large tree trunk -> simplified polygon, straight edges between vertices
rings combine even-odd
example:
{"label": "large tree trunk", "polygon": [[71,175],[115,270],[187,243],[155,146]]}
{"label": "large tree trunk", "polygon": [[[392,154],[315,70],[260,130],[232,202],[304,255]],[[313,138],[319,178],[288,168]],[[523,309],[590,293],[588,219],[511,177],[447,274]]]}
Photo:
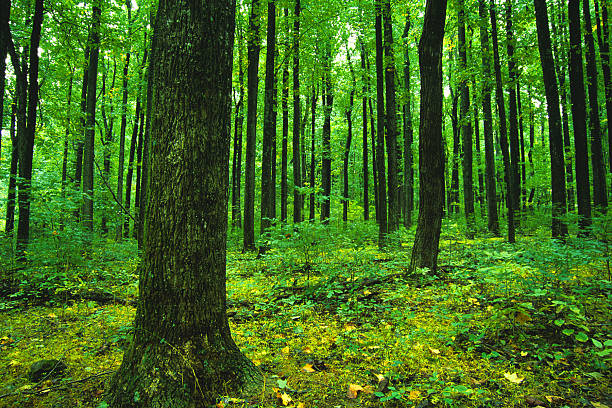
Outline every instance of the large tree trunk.
{"label": "large tree trunk", "polygon": [[[610,53],[609,40],[608,17],[608,1],[606,0],[602,1],[601,8],[601,20],[600,22],[599,9],[599,2],[595,0],[595,9],[599,48],[602,64],[602,71],[604,80],[604,84],[607,118],[608,146],[612,146],[612,83],[610,71]],[[609,151],[608,156],[609,171],[612,172],[612,155]]]}
{"label": "large tree trunk", "polygon": [[385,110],[384,87],[383,43],[382,15],[381,4],[381,0],[375,0],[375,19],[376,67],[376,90],[377,120],[375,164],[378,190],[377,209],[377,219],[379,227],[379,233],[378,242],[380,247],[385,246],[386,236],[388,231],[387,216],[387,196],[385,178],[385,165],[384,161],[385,153],[384,149],[385,133]]}
{"label": "large tree trunk", "polygon": [[240,351],[232,339],[226,313],[225,267],[228,200],[228,170],[231,102],[230,98],[234,15],[234,3],[229,0],[214,0],[189,4],[191,12],[184,10],[181,3],[160,0],[154,40],[153,103],[166,109],[155,109],[151,137],[151,171],[144,256],[140,266],[140,297],[134,326],[134,339],[119,369],[112,379],[106,399],[111,407],[144,407],[167,406],[193,407],[214,405],[217,395],[253,394],[261,392],[262,374]]}
{"label": "large tree trunk", "polygon": [[393,36],[390,0],[383,0],[382,9],[384,36],[384,53],[385,101],[386,105],[385,124],[386,132],[385,136],[387,152],[388,170],[388,232],[395,232],[399,227],[399,223],[401,214],[400,195],[399,149],[398,142],[397,117],[395,89],[395,78],[396,72],[394,59]]}
{"label": "large tree trunk", "polygon": [[[24,121],[22,131],[18,133],[19,161],[18,203],[19,213],[16,248],[17,258],[22,261],[26,261],[26,251],[30,236],[30,220],[31,186],[34,140],[36,131],[36,116],[39,97],[38,71],[39,63],[38,47],[39,47],[43,17],[43,0],[36,0],[29,49],[29,66],[27,70],[28,76],[27,82],[23,80],[23,86],[29,85],[27,89],[27,118],[24,112],[20,112],[23,116]],[[25,79],[26,73],[25,66],[22,66],[21,76]],[[20,94],[25,104],[25,88]]]}
{"label": "large tree trunk", "polygon": [[[461,82],[461,98],[460,115],[462,143],[462,164],[463,186],[464,210],[467,226],[467,234],[468,238],[473,238],[475,228],[474,209],[473,174],[473,158],[472,123],[470,119],[470,108],[469,81],[466,76]],[[465,0],[460,0],[459,5],[459,20],[458,35],[459,57],[459,67],[461,72],[466,73],[467,69],[467,48],[465,28]]]}
{"label": "large tree trunk", "polygon": [[436,273],[444,198],[444,156],[442,138],[442,48],[446,15],[446,0],[435,1],[427,0],[422,34],[419,44],[419,55],[421,79],[421,92],[419,142],[419,172],[420,182],[419,197],[419,214],[410,267],[413,271],[418,268],[428,268],[431,273]]}
{"label": "large tree trunk", "polygon": [[[598,77],[593,33],[592,29],[585,29],[584,38],[586,46],[586,66],[589,101],[589,126],[591,141],[591,161],[593,172],[593,204],[596,210],[605,214],[607,207],[606,175],[603,157],[601,138],[601,128],[599,112],[598,92]],[[583,12],[585,27],[591,27],[590,5],[588,0],[583,0]]]}
{"label": "large tree trunk", "polygon": [[500,235],[497,207],[497,199],[495,162],[491,104],[491,87],[490,82],[486,79],[491,77],[490,53],[489,48],[488,20],[487,11],[485,0],[479,0],[480,34],[480,40],[482,52],[482,73],[484,80],[482,86],[483,133],[485,153],[485,169],[487,212],[487,223],[489,232],[496,236]]}
{"label": "large tree trunk", "polygon": [[515,242],[515,226],[513,200],[512,201],[514,187],[508,140],[505,106],[501,73],[501,66],[498,45],[497,25],[495,5],[495,0],[490,0],[490,12],[491,26],[492,44],[494,60],[494,66],[496,86],[496,101],[498,110],[499,122],[499,136],[504,168],[504,175],[506,186],[506,203],[508,214],[507,218],[508,230],[508,240],[511,244]]}
{"label": "large tree trunk", "polygon": [[[409,8],[406,12],[406,22],[404,32],[402,36],[404,39],[404,68],[403,77],[405,97],[403,109],[404,164],[403,166],[404,174],[404,226],[408,229],[412,224],[412,212],[414,209],[414,181],[413,158],[412,146],[413,144],[413,137],[411,97],[410,47],[408,42],[409,34],[411,27]],[[366,126],[364,115],[364,127]]]}
{"label": "large tree trunk", "polygon": [[559,100],[550,35],[547,11],[545,0],[534,0],[540,57],[546,94],[549,129],[549,142],[551,161],[551,177],[553,206],[552,213],[552,237],[557,238],[563,238],[567,233],[567,226],[561,221],[566,212],[566,193],[565,188],[564,149],[561,128],[561,117],[559,107]]}
{"label": "large tree trunk", "polygon": [[257,114],[258,85],[259,81],[258,73],[259,67],[260,41],[260,31],[259,0],[252,0],[251,12],[249,20],[248,47],[247,88],[248,97],[247,104],[246,154],[245,161],[245,189],[244,212],[243,246],[245,251],[255,251],[254,215],[255,195],[255,170],[256,148]]}
{"label": "large tree trunk", "polygon": [[272,178],[272,167],[276,165],[273,161],[272,153],[273,141],[276,137],[276,118],[274,110],[275,75],[276,33],[276,9],[274,0],[268,0],[267,9],[267,35],[265,89],[263,134],[262,147],[261,205],[260,212],[260,232],[262,236],[271,225],[271,221],[275,216],[273,206],[273,197],[275,194],[275,189]]}
{"label": "large tree trunk", "polygon": [[570,92],[574,135],[577,201],[580,227],[584,230],[591,224],[591,205],[587,142],[586,125],[586,105],[582,59],[580,9],[579,0],[569,0],[568,11],[570,42],[569,62]]}

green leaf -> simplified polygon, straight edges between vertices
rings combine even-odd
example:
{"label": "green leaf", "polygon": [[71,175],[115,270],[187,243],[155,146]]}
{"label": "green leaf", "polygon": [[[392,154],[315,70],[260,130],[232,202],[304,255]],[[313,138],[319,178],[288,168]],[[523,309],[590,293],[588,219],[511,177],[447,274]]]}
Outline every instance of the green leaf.
{"label": "green leaf", "polygon": [[599,341],[593,338],[591,340],[594,346],[598,348],[603,348],[603,344]]}
{"label": "green leaf", "polygon": [[574,330],[572,329],[566,329],[562,330],[562,333],[568,336],[571,336],[574,332]]}
{"label": "green leaf", "polygon": [[565,320],[561,319],[556,319],[554,322],[555,325],[559,327],[563,325],[565,322]]}
{"label": "green leaf", "polygon": [[586,342],[588,340],[588,336],[583,332],[579,332],[575,337],[576,340],[582,342]]}

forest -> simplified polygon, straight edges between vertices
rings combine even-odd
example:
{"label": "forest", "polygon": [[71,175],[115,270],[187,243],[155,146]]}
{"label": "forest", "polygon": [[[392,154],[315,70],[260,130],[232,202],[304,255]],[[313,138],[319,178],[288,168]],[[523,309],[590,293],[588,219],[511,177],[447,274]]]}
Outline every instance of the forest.
{"label": "forest", "polygon": [[608,0],[56,0],[0,0],[0,407],[183,408],[208,407],[483,407],[612,408],[612,216],[607,210],[612,194],[612,89]]}

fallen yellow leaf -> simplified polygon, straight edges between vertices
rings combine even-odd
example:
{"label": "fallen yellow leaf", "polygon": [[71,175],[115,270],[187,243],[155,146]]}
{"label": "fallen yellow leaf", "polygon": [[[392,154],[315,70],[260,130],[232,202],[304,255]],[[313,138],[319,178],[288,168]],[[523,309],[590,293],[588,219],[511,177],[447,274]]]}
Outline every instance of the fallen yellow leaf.
{"label": "fallen yellow leaf", "polygon": [[518,377],[517,373],[511,373],[513,374],[508,373],[504,373],[504,377],[509,381],[515,384],[519,384],[524,381],[524,377]]}
{"label": "fallen yellow leaf", "polygon": [[290,350],[289,346],[287,346],[283,348],[282,347],[281,352],[284,354],[289,354]]}
{"label": "fallen yellow leaf", "polygon": [[608,406],[602,403],[596,402],[591,402],[592,405],[596,408],[609,408]]}
{"label": "fallen yellow leaf", "polygon": [[418,399],[419,395],[420,397],[421,392],[417,390],[412,390],[409,395],[409,399],[414,400]]}
{"label": "fallen yellow leaf", "polygon": [[440,353],[440,350],[429,347],[429,351],[434,354],[437,355],[441,354]]}
{"label": "fallen yellow leaf", "polygon": [[316,371],[313,367],[312,364],[305,364],[302,368],[303,371],[310,373],[312,373]]}
{"label": "fallen yellow leaf", "polygon": [[353,399],[357,398],[357,395],[359,391],[364,391],[363,387],[362,387],[359,385],[353,384],[349,384],[348,391],[347,389],[347,394],[348,398]]}

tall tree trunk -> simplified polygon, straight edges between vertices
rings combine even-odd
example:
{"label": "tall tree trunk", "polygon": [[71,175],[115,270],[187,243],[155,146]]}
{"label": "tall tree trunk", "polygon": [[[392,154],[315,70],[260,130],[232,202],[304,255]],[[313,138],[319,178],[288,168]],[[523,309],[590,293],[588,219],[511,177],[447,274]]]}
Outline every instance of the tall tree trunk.
{"label": "tall tree trunk", "polygon": [[484,215],[484,205],[483,201],[484,197],[484,177],[482,164],[481,149],[480,120],[476,82],[475,79],[472,83],[473,94],[473,110],[474,132],[474,148],[476,160],[478,186],[478,190],[475,194],[480,206],[481,214]]}
{"label": "tall tree trunk", "polygon": [[316,118],[316,109],[317,95],[315,83],[314,71],[313,73],[311,105],[311,149],[309,181],[311,190],[309,197],[309,220],[314,223],[315,217],[315,180],[316,158],[315,152]]}
{"label": "tall tree trunk", "polygon": [[243,38],[241,26],[238,24],[238,37],[237,44],[239,56],[238,61],[238,90],[238,100],[235,107],[234,136],[234,141],[232,175],[232,226],[242,228],[241,211],[241,195],[242,161],[243,125],[244,119],[244,77],[242,51]]}
{"label": "tall tree trunk", "polygon": [[141,107],[140,118],[140,122],[137,141],[136,164],[135,162],[136,170],[136,183],[135,188],[134,211],[134,226],[132,236],[136,239],[138,239],[138,220],[140,219],[141,203],[141,183],[142,155],[144,138],[145,112]]}
{"label": "tall tree trunk", "polygon": [[[102,89],[101,93],[102,97],[101,108],[101,113],[103,120],[105,134],[102,139],[103,149],[103,169],[102,173],[103,181],[106,186],[109,186],[110,179],[111,159],[111,146],[113,139],[114,119],[114,105],[111,96],[110,109],[110,121],[106,114],[106,100],[108,93],[106,89],[106,80],[108,72],[108,67],[103,62],[104,72],[102,79]],[[102,215],[101,224],[101,231],[105,236],[108,232],[108,220],[106,211],[104,211]],[[113,90],[115,85],[117,61],[114,61],[113,77],[110,89]],[[65,152],[67,157],[67,146],[69,131],[67,126],[66,133]],[[108,196],[106,188],[103,195]],[[68,107],[68,111],[70,111],[70,107]]]}
{"label": "tall tree trunk", "polygon": [[[283,61],[282,92],[281,100],[282,118],[282,135],[281,158],[281,221],[286,223],[288,214],[288,143],[289,121],[289,110],[288,106],[289,94],[289,61],[290,47],[288,41],[285,45],[285,55]],[[289,15],[288,8],[284,8],[284,13],[287,36],[289,36]]]}
{"label": "tall tree trunk", "polygon": [[[61,192],[62,201],[65,202],[66,195],[67,179],[68,150],[69,145],[70,129],[71,109],[72,91],[74,79],[74,70],[69,66],[70,75],[67,99],[66,122],[62,160],[62,169]],[[60,231],[64,231],[64,213],[62,210],[59,227]]]}
{"label": "tall tree trunk", "polygon": [[251,14],[249,20],[248,45],[247,92],[247,119],[246,142],[245,175],[244,223],[243,236],[243,241],[244,251],[255,251],[254,215],[255,193],[255,169],[257,118],[257,104],[259,79],[258,75],[259,65],[260,43],[260,19],[259,0],[252,0]]}
{"label": "tall tree trunk", "polygon": [[[372,99],[369,95],[371,94],[370,81],[371,75],[369,59],[363,40],[359,38],[362,59],[365,63],[364,79],[366,90],[370,121],[370,133],[372,158],[371,162],[372,166],[372,175],[374,194],[375,217],[377,224],[379,219],[378,184],[376,152],[376,131],[375,119],[373,109]],[[364,126],[368,126],[365,123]]]}
{"label": "tall tree trunk", "polygon": [[[253,395],[263,387],[262,374],[239,350],[232,338],[226,312],[225,270],[228,202],[228,171],[234,5],[232,1],[214,0],[189,4],[191,13],[181,7],[182,3],[160,0],[153,44],[154,105],[164,104],[165,109],[155,109],[151,137],[151,171],[144,256],[141,265],[140,296],[134,326],[134,338],[121,366],[112,379],[106,399],[110,407],[149,407],[166,405],[199,407],[212,405],[220,394]],[[182,239],[167,239],[168,234]],[[189,43],[193,46],[187,50],[184,43]]]}
{"label": "tall tree trunk", "polygon": [[[475,228],[474,209],[473,174],[473,158],[472,123],[470,117],[470,108],[469,82],[467,77],[461,81],[461,96],[460,119],[462,126],[461,134],[462,136],[462,164],[464,209],[467,226],[467,234],[468,238],[473,238]],[[461,71],[465,73],[467,70],[467,48],[465,28],[465,4],[464,0],[459,0],[459,25],[458,29],[459,51],[459,66]]]}
{"label": "tall tree trunk", "polygon": [[343,220],[346,224],[348,220],[349,198],[349,158],[352,141],[352,114],[356,84],[354,71],[352,66],[350,52],[349,48],[347,43],[347,61],[351,76],[351,88],[349,96],[349,104],[345,114],[348,129],[346,142],[344,151],[343,170],[343,197],[342,201],[343,207]]}
{"label": "tall tree trunk", "polygon": [[[404,164],[403,168],[404,172],[404,226],[408,229],[412,224],[412,212],[414,209],[414,181],[413,158],[412,146],[413,144],[413,134],[411,98],[411,85],[410,56],[409,35],[411,27],[410,16],[410,10],[406,9],[406,22],[404,32],[402,36],[404,39],[404,69],[403,76],[405,99],[403,109]],[[365,125],[365,115],[364,117],[364,127]],[[364,115],[365,113],[365,105],[364,107]]]}
{"label": "tall tree trunk", "polygon": [[[610,71],[610,54],[608,16],[608,0],[601,1],[601,23],[600,21],[598,0],[595,0],[595,5],[596,21],[600,54],[602,63],[602,70],[604,81],[604,86],[606,106],[608,139],[608,146],[612,146],[612,81]],[[612,172],[612,155],[609,151],[608,156],[609,172]]]}
{"label": "tall tree trunk", "polygon": [[499,118],[499,136],[504,168],[504,175],[506,186],[506,203],[508,214],[507,218],[508,230],[508,240],[511,244],[515,242],[515,226],[513,200],[512,201],[514,187],[508,141],[506,115],[501,74],[501,67],[498,46],[497,24],[496,15],[495,0],[490,0],[490,8],[491,30],[495,77],[496,85],[496,101]]}
{"label": "tall tree trunk", "polygon": [[446,15],[446,0],[435,1],[427,0],[422,34],[419,44],[419,55],[421,79],[421,92],[419,142],[419,175],[420,179],[419,200],[419,214],[410,267],[413,271],[419,268],[428,268],[432,274],[436,274],[444,195],[444,172],[445,168],[442,138],[442,103],[443,99],[442,84],[442,48]]}
{"label": "tall tree trunk", "polygon": [[19,157],[18,150],[18,143],[16,133],[16,126],[17,104],[14,100],[11,107],[10,133],[10,137],[12,145],[8,187],[7,202],[5,224],[5,234],[12,237],[14,229],[15,204],[16,192],[16,182],[18,167],[18,161]]}
{"label": "tall tree trunk", "polygon": [[513,0],[506,0],[506,42],[508,57],[508,67],[510,84],[508,85],[509,103],[509,115],[508,119],[509,127],[510,159],[510,170],[512,181],[512,189],[511,193],[512,203],[512,208],[514,212],[514,222],[517,227],[520,222],[520,177],[519,173],[520,151],[518,124],[518,115],[516,89],[517,73],[516,61],[514,55],[514,34],[512,24],[512,4]]}
{"label": "tall tree trunk", "polygon": [[293,222],[298,223],[302,221],[303,196],[300,191],[302,186],[301,169],[300,134],[300,95],[299,64],[300,60],[299,55],[300,15],[301,9],[300,0],[295,0],[294,20],[293,39],[293,124],[292,147],[293,155],[292,159],[293,165],[293,171],[294,193],[293,191],[294,203]]}
{"label": "tall tree trunk", "polygon": [[6,76],[6,57],[8,52],[9,36],[9,32],[4,28],[8,26],[10,17],[11,1],[9,0],[4,0],[0,5],[0,31],[0,160],[1,158],[2,134],[4,115],[4,99]]}
{"label": "tall tree trunk", "polygon": [[378,242],[380,247],[385,246],[386,236],[388,231],[387,216],[387,195],[385,179],[385,165],[384,161],[385,153],[384,149],[385,133],[385,113],[384,82],[383,47],[383,38],[382,19],[381,0],[375,0],[375,32],[376,54],[376,87],[377,121],[376,144],[376,152],[375,161],[378,185],[377,219],[379,226],[379,236]]}
{"label": "tall tree trunk", "polygon": [[[589,127],[591,139],[591,161],[593,172],[593,204],[596,210],[605,214],[607,208],[606,174],[603,158],[601,136],[601,131],[598,96],[599,96],[598,85],[598,79],[593,30],[591,29],[585,29],[584,37],[586,48],[586,66],[589,101]],[[591,20],[589,0],[583,0],[583,12],[585,27],[592,27]]]}
{"label": "tall tree trunk", "polygon": [[85,132],[85,136],[83,166],[83,196],[82,219],[85,230],[89,232],[92,239],[93,231],[93,220],[94,212],[93,208],[94,198],[94,168],[95,128],[96,124],[95,120],[96,96],[99,48],[100,40],[100,20],[101,12],[99,0],[94,3],[92,11],[93,14],[92,19],[91,34],[90,57],[88,67],[87,102],[87,120]]}
{"label": "tall tree trunk", "polygon": [[582,59],[580,8],[579,0],[568,0],[568,11],[570,42],[569,61],[570,93],[574,135],[576,176],[576,186],[578,213],[581,218],[579,224],[584,231],[591,223],[591,205],[586,127],[586,105]]}
{"label": "tall tree trunk", "polygon": [[273,141],[276,137],[276,120],[274,103],[275,81],[276,27],[276,9],[274,0],[268,0],[267,9],[268,20],[267,23],[267,37],[265,87],[264,114],[262,149],[263,147],[262,157],[261,196],[260,227],[260,232],[262,236],[271,225],[271,220],[275,217],[273,205],[273,197],[275,194],[275,188],[272,178],[272,167],[276,166],[273,160],[272,153]]}
{"label": "tall tree trunk", "polygon": [[[125,62],[123,70],[122,91],[121,121],[120,125],[118,169],[117,178],[117,189],[116,198],[118,203],[123,203],[123,191],[124,187],[123,183],[125,159],[125,143],[127,124],[128,81],[130,57],[131,55],[129,45],[125,57]],[[128,19],[128,38],[131,38],[132,32],[131,0],[126,0],[125,4],[126,4]],[[123,236],[123,228],[124,224],[120,216],[117,223],[116,240],[119,241]],[[120,210],[120,215],[124,212]]]}
{"label": "tall tree trunk", "polygon": [[516,87],[519,130],[520,154],[521,194],[521,207],[524,211],[526,208],[526,160],[525,151],[523,119],[523,110],[522,106],[521,97],[520,83],[517,77]]}
{"label": "tall tree trunk", "polygon": [[331,116],[333,104],[333,94],[331,78],[331,45],[327,44],[324,51],[323,62],[323,98],[324,122],[322,132],[322,170],[321,174],[323,195],[321,206],[320,218],[322,222],[327,223],[331,214],[331,165],[332,161],[331,152]]}
{"label": "tall tree trunk", "polygon": [[397,124],[397,118],[395,88],[395,78],[396,72],[394,59],[393,36],[390,0],[383,0],[382,11],[384,34],[384,53],[385,99],[386,107],[385,124],[386,132],[385,136],[387,152],[388,170],[388,232],[395,232],[399,227],[401,212],[400,197],[399,160],[398,156],[400,151],[397,139],[398,135]]}
{"label": "tall tree trunk", "polygon": [[460,139],[460,133],[458,113],[458,106],[459,94],[454,93],[451,88],[452,102],[451,119],[452,123],[453,139],[453,152],[452,159],[451,184],[449,194],[449,209],[450,213],[459,213],[459,164],[461,152]]}
{"label": "tall tree trunk", "polygon": [[551,162],[551,176],[553,208],[552,213],[552,238],[563,238],[567,233],[567,226],[563,223],[562,218],[566,212],[566,200],[564,158],[564,149],[561,128],[561,117],[559,107],[559,100],[549,28],[548,15],[545,0],[534,0],[539,49],[547,102],[547,108],[549,128],[549,142]]}
{"label": "tall tree trunk", "polygon": [[[125,192],[125,203],[124,207],[125,211],[124,225],[123,229],[124,237],[129,237],[130,225],[131,192],[134,166],[134,162],[139,129],[139,121],[141,109],[141,90],[139,85],[136,103],[136,108],[134,118],[134,122],[130,142],[130,146],[127,171],[126,175]],[[139,72],[139,82],[141,82],[142,78],[141,74]]]}
{"label": "tall tree trunk", "polygon": [[489,232],[496,236],[500,235],[497,207],[497,195],[496,180],[495,157],[492,120],[491,103],[491,85],[488,79],[491,77],[491,72],[488,24],[487,8],[484,0],[479,0],[480,34],[480,40],[482,52],[482,77],[483,75],[482,92],[483,128],[483,134],[485,153],[485,169],[486,189],[487,211],[487,224]]}
{"label": "tall tree trunk", "polygon": [[[86,121],[87,115],[86,113],[87,103],[88,66],[90,58],[90,51],[92,39],[91,29],[90,31],[84,53],[84,60],[81,90],[80,109],[80,127],[77,132],[74,171],[75,171],[74,182],[77,191],[81,190],[84,141],[84,137],[86,126]],[[74,210],[74,218],[78,220],[80,219],[80,208]]]}
{"label": "tall tree trunk", "polygon": [[[27,86],[27,117],[25,112],[20,112],[23,116],[22,132],[17,135],[19,151],[19,169],[18,196],[19,218],[17,228],[17,234],[16,251],[18,260],[26,261],[26,251],[30,236],[29,230],[30,226],[31,184],[34,141],[36,130],[36,116],[39,97],[38,88],[39,88],[38,79],[39,57],[38,53],[43,17],[43,0],[36,0],[29,47],[29,66],[27,71],[23,65],[21,75],[25,80],[26,71],[28,75],[27,82],[23,80],[23,86]],[[21,96],[25,110],[26,89],[21,91]]]}
{"label": "tall tree trunk", "polygon": [[[289,61],[290,47],[288,41],[285,45],[285,55],[283,59],[282,94],[281,98],[282,120],[282,134],[281,157],[281,221],[286,223],[288,214],[288,143],[289,121],[289,110],[288,106],[289,94]],[[284,13],[287,36],[289,36],[289,17],[288,8],[284,8]]]}

